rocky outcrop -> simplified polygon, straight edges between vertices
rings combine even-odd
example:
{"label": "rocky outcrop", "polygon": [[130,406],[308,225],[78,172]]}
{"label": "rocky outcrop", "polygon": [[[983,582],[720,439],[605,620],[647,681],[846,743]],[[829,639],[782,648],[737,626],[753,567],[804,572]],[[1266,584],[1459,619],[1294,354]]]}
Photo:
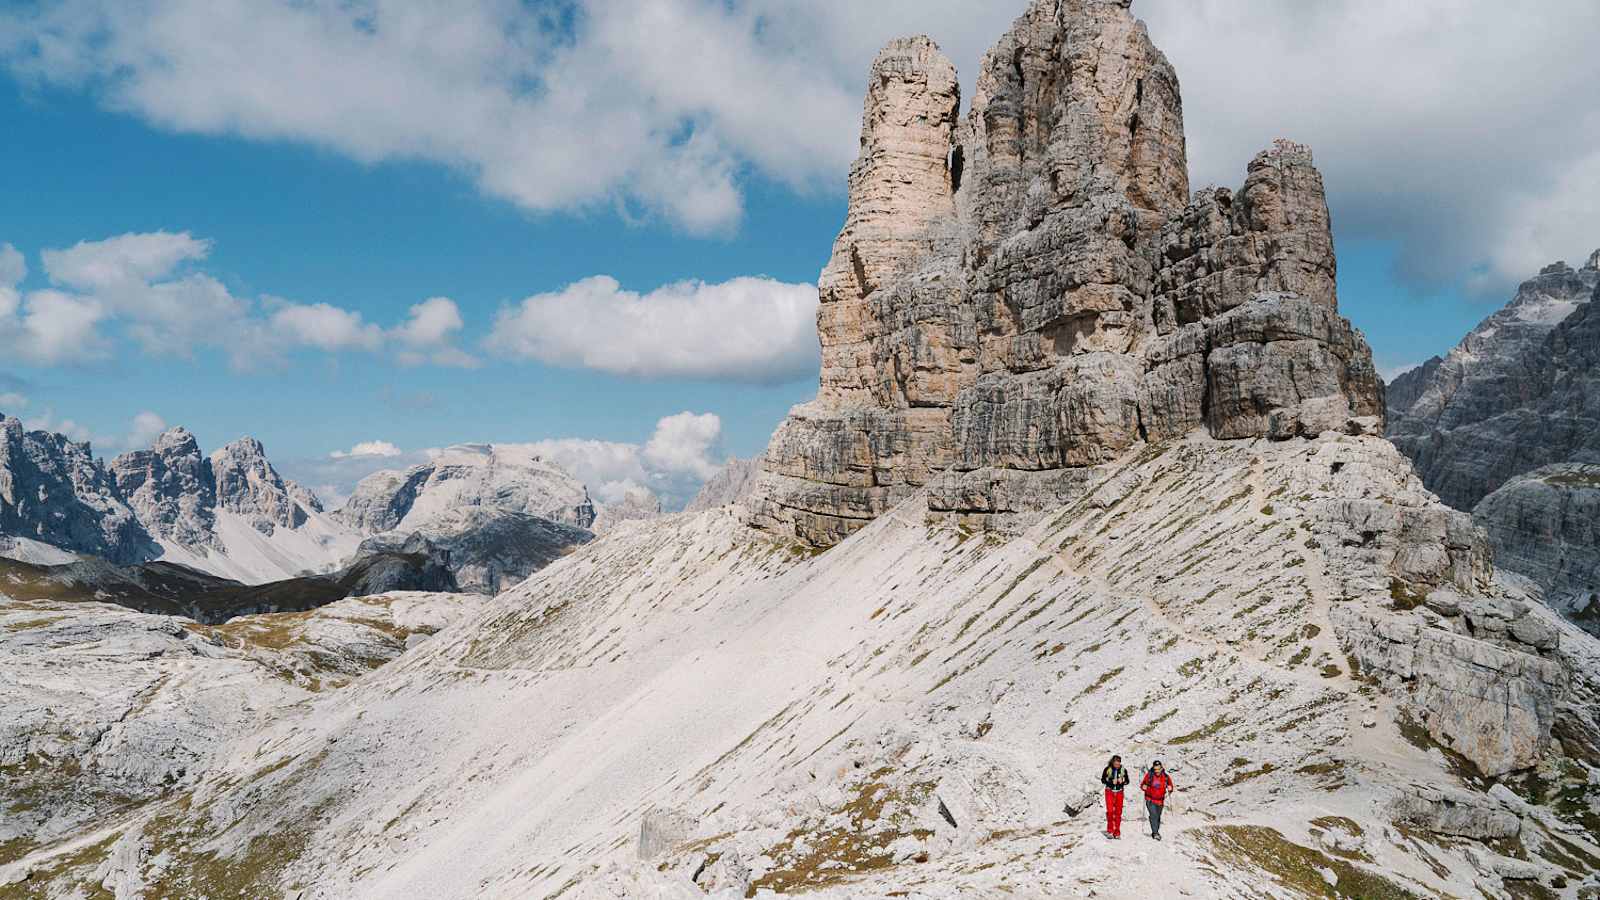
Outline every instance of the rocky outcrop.
{"label": "rocky outcrop", "polygon": [[362,555],[399,551],[419,537],[448,554],[448,563],[457,591],[494,595],[511,587],[593,538],[593,534],[583,529],[518,512],[488,507],[466,507],[434,515],[412,532],[390,531],[363,540],[358,552]]}
{"label": "rocky outcrop", "polygon": [[92,554],[123,564],[149,558],[155,549],[152,538],[123,497],[113,476],[95,459],[88,442],[74,442],[59,434],[27,430],[15,417],[0,417],[0,533],[41,542],[69,551]]}
{"label": "rocky outcrop", "polygon": [[1600,594],[1600,533],[1593,523],[1600,499],[1593,473],[1600,464],[1600,302],[1600,250],[1579,269],[1555,262],[1521,285],[1513,300],[1478,326],[1451,352],[1397,378],[1390,389],[1390,438],[1414,463],[1425,484],[1449,504],[1470,511],[1487,533],[1498,566],[1530,578],[1548,604],[1593,631],[1600,629],[1600,608],[1592,598]]}
{"label": "rocky outcrop", "polygon": [[649,488],[635,487],[626,490],[622,499],[618,502],[599,504],[593,521],[589,527],[595,534],[605,534],[624,522],[649,520],[663,515],[661,501]]}
{"label": "rocky outcrop", "polygon": [[367,535],[391,530],[414,531],[435,514],[462,507],[491,507],[535,516],[586,529],[594,522],[595,510],[584,485],[555,463],[513,445],[466,444],[449,447],[428,462],[401,472],[383,471],[363,479],[342,508],[333,517]]}
{"label": "rocky outcrop", "polygon": [[130,451],[113,459],[107,466],[119,490],[141,521],[152,534],[187,546],[225,549],[216,532],[217,484],[211,461],[202,454],[193,435],[181,427],[171,429],[160,435],[150,449]]}
{"label": "rocky outcrop", "polygon": [[1494,550],[1496,565],[1527,577],[1541,588],[1544,601],[1592,633],[1600,634],[1600,465],[1565,463],[1543,467],[1512,478],[1477,504],[1472,517],[1485,531]]}
{"label": "rocky outcrop", "polygon": [[685,512],[696,512],[742,502],[753,490],[762,470],[764,458],[759,456],[745,459],[730,457],[723,467],[704,484],[701,489],[685,508]]}
{"label": "rocky outcrop", "polygon": [[1101,0],[1037,0],[983,60],[970,113],[959,122],[953,68],[926,38],[894,41],[872,66],[846,221],[819,281],[822,368],[817,399],[797,407],[774,436],[750,504],[751,522],[819,544],[833,543],[926,485],[931,513],[1013,521],[1070,497],[1085,469],[1109,462],[1135,447],[1203,430],[1221,439],[1298,437],[1332,430],[1366,432],[1382,429],[1382,390],[1363,337],[1337,314],[1332,241],[1321,179],[1306,148],[1282,141],[1250,163],[1244,188],[1188,195],[1181,106],[1176,75],[1124,3]]}
{"label": "rocky outcrop", "polygon": [[257,531],[269,536],[278,528],[298,528],[308,520],[308,511],[297,496],[308,496],[303,490],[296,490],[280,476],[268,461],[262,444],[254,438],[245,437],[227,445],[213,453],[210,459],[216,482],[217,507],[243,515]]}
{"label": "rocky outcrop", "polygon": [[1521,285],[1513,300],[1481,323],[1443,358],[1436,357],[1397,378],[1390,387],[1388,436],[1415,464],[1426,485],[1452,506],[1468,511],[1511,478],[1545,465],[1564,462],[1600,463],[1600,314],[1592,300],[1600,286],[1600,250],[1579,270],[1558,261]]}

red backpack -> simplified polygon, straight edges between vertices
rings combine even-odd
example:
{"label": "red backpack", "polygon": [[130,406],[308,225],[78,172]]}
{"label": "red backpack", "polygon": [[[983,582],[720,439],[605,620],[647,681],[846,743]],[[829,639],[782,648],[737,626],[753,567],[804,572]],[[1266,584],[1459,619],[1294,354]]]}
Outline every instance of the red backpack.
{"label": "red backpack", "polygon": [[1164,772],[1159,774],[1151,772],[1146,774],[1141,783],[1141,787],[1147,799],[1159,805],[1163,803],[1165,796],[1172,788],[1172,779]]}

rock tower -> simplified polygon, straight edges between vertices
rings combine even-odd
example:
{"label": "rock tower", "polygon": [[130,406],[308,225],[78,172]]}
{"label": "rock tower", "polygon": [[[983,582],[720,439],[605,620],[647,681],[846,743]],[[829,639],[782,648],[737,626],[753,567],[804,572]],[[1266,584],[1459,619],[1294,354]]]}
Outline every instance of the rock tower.
{"label": "rock tower", "polygon": [[818,544],[834,543],[919,489],[928,488],[931,514],[975,517],[1002,525],[1072,497],[1100,466],[1137,447],[1205,432],[1218,439],[1289,438],[1331,430],[1382,433],[1383,391],[1364,339],[1337,311],[1334,252],[1322,182],[1307,148],[1281,140],[1250,162],[1243,188],[1189,192],[1177,75],[1123,0],[1036,0],[982,61],[970,110],[962,120],[956,70],[928,37],[895,40],[873,62],[864,107],[860,155],[850,172],[848,216],[819,280],[822,368],[817,399],[796,407],[772,439],[750,507],[752,523]]}

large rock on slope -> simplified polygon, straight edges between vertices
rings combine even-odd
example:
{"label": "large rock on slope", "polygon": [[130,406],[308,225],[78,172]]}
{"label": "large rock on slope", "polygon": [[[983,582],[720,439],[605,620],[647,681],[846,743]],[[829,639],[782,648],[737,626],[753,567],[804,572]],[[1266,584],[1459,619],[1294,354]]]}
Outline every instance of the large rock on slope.
{"label": "large rock on slope", "polygon": [[625,490],[621,501],[597,504],[594,520],[589,527],[595,534],[605,534],[625,522],[654,519],[664,514],[659,497],[646,487],[632,487]]}
{"label": "large rock on slope", "polygon": [[152,537],[120,494],[115,480],[94,457],[88,442],[74,442],[61,435],[42,431],[28,431],[15,417],[0,417],[0,534],[37,541],[67,550],[100,556],[121,564],[147,559],[155,550]]}
{"label": "large rock on slope", "polygon": [[1510,478],[1544,465],[1569,461],[1600,463],[1600,316],[1592,300],[1600,286],[1600,253],[1598,249],[1579,270],[1558,261],[1523,283],[1510,303],[1483,321],[1443,358],[1437,357],[1395,379],[1389,389],[1389,438],[1414,462],[1426,485],[1450,505],[1469,511]]}
{"label": "large rock on slope", "polygon": [[428,462],[402,472],[386,471],[363,478],[344,506],[333,516],[366,535],[392,530],[413,531],[432,516],[456,508],[474,506],[500,508],[586,529],[594,522],[595,510],[584,485],[556,464],[519,447],[489,444],[466,444],[449,447]]}
{"label": "large rock on slope", "polygon": [[849,213],[819,282],[822,369],[817,399],[796,407],[769,444],[760,485],[750,499],[752,522],[822,545],[836,541],[926,485],[931,513],[1019,518],[1069,497],[1090,467],[1108,462],[1141,442],[1171,439],[1201,428],[1220,438],[1291,437],[1331,430],[1372,431],[1382,423],[1382,392],[1364,339],[1337,314],[1332,243],[1321,179],[1305,148],[1282,141],[1252,161],[1243,189],[1188,196],[1177,76],[1122,2],[1037,0],[984,59],[970,113],[960,122],[953,67],[925,37],[891,42],[873,64],[863,118],[860,156],[851,172]]}
{"label": "large rock on slope", "polygon": [[490,507],[463,507],[431,516],[412,531],[394,530],[369,537],[359,547],[360,556],[398,552],[419,538],[448,553],[448,565],[454,576],[455,590],[494,595],[511,587],[593,538],[593,534],[583,529],[520,512]]}

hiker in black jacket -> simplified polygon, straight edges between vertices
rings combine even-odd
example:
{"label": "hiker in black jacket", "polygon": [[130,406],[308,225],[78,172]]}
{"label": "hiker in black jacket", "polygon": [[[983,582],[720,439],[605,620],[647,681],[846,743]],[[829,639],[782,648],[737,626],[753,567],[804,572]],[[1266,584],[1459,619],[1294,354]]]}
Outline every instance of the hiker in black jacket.
{"label": "hiker in black jacket", "polygon": [[1105,803],[1107,819],[1106,836],[1112,839],[1120,839],[1124,791],[1130,780],[1129,775],[1122,765],[1121,756],[1113,755],[1108,764],[1102,772],[1101,781],[1105,789]]}

